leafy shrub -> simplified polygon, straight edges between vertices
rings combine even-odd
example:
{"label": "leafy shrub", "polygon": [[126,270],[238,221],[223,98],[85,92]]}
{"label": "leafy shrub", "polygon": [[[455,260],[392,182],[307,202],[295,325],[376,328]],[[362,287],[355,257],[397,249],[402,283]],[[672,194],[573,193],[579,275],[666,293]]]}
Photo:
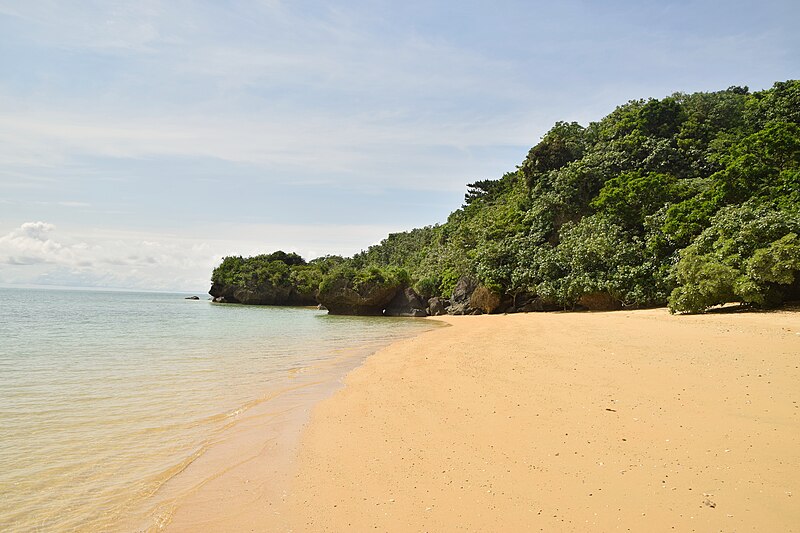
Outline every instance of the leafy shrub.
{"label": "leafy shrub", "polygon": [[433,277],[426,277],[419,280],[414,286],[415,291],[422,296],[426,300],[439,294],[439,289],[441,282],[439,278],[431,276]]}
{"label": "leafy shrub", "polygon": [[680,252],[680,260],[675,268],[678,285],[668,299],[671,312],[702,312],[712,306],[733,301],[767,307],[779,304],[796,291],[797,274],[800,269],[800,246],[797,236],[800,232],[800,216],[797,211],[786,211],[752,200],[742,205],[723,208],[712,220],[712,224],[689,246]]}
{"label": "leafy shrub", "polygon": [[397,287],[409,284],[410,278],[406,270],[394,267],[387,267],[383,268],[373,265],[368,266],[357,270],[350,265],[344,264],[335,268],[323,277],[319,285],[320,292],[328,292],[339,287],[346,287],[358,292],[376,287]]}
{"label": "leafy shrub", "polygon": [[533,272],[528,275],[530,280],[536,282],[535,292],[544,298],[558,302],[566,308],[574,307],[583,295],[604,291],[623,304],[643,306],[659,302],[665,297],[665,279],[659,279],[657,265],[647,259],[643,242],[637,237],[626,234],[620,226],[600,216],[584,217],[579,223],[568,223],[562,228],[561,243],[555,247],[540,247],[533,259]]}

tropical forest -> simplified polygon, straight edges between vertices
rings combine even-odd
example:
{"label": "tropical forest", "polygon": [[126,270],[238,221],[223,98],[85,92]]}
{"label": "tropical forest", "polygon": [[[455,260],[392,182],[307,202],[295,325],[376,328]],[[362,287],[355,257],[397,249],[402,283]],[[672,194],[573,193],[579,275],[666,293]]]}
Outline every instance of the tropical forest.
{"label": "tropical forest", "polygon": [[752,92],[746,87],[732,87],[717,92],[677,93],[662,99],[633,100],[621,105],[600,120],[585,125],[558,121],[529,152],[516,168],[500,176],[467,184],[463,205],[451,213],[445,222],[391,235],[351,257],[327,256],[308,260],[282,251],[251,257],[226,257],[213,272],[211,293],[218,302],[289,305],[324,305],[333,314],[461,314],[592,309],[603,310],[665,306],[675,313],[700,313],[726,302],[767,309],[800,298],[800,80],[778,82],[768,90]]}

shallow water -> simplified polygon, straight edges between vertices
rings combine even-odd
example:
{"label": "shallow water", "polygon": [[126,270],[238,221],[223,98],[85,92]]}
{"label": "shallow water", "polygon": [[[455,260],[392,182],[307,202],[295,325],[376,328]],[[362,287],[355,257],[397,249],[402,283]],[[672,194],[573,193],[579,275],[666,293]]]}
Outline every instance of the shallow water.
{"label": "shallow water", "polygon": [[359,357],[392,341],[432,327],[428,322],[405,319],[334,317],[313,309],[216,305],[204,300],[192,301],[175,294],[13,289],[0,289],[0,527],[2,531],[108,530],[136,509],[168,480],[205,451],[214,438],[252,406],[267,401],[286,387],[293,375],[347,356]]}

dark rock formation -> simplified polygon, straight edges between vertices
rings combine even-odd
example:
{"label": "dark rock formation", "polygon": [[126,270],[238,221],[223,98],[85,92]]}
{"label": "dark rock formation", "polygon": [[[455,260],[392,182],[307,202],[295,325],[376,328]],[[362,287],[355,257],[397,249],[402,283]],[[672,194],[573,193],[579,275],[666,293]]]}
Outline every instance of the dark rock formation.
{"label": "dark rock formation", "polygon": [[563,310],[563,307],[554,301],[537,296],[536,296],[517,307],[517,312],[533,312],[552,311]]}
{"label": "dark rock formation", "polygon": [[454,315],[474,314],[474,310],[470,305],[470,298],[472,294],[478,286],[478,282],[470,277],[464,276],[459,279],[454,288],[450,304],[447,308],[447,313]]}
{"label": "dark rock formation", "polygon": [[238,303],[250,305],[280,305],[303,306],[317,305],[317,301],[313,294],[301,294],[291,286],[277,286],[266,281],[253,287],[246,287],[234,285],[225,285],[217,283],[212,284],[209,294],[214,297],[214,301],[222,303]]}
{"label": "dark rock formation", "polygon": [[330,314],[339,315],[354,315],[377,316],[383,315],[384,311],[400,289],[395,285],[391,285],[372,283],[361,283],[357,289],[352,288],[347,279],[338,279],[324,290],[320,290],[318,297],[319,302],[327,308]]}
{"label": "dark rock formation", "polygon": [[454,288],[451,300],[454,303],[462,303],[468,301],[470,297],[479,284],[476,279],[466,276],[464,276],[459,279]]}
{"label": "dark rock formation", "polygon": [[386,308],[384,312],[385,316],[406,317],[412,317],[427,316],[426,305],[421,297],[410,287],[406,287],[398,291]]}
{"label": "dark rock formation", "polygon": [[447,314],[447,308],[450,304],[450,301],[446,299],[437,297],[433,297],[428,300],[428,306],[427,311],[430,316],[439,316]]}
{"label": "dark rock formation", "polygon": [[475,309],[479,309],[484,313],[490,314],[496,311],[500,305],[501,301],[500,295],[494,292],[482,285],[479,285],[473,292],[469,299],[469,306]]}
{"label": "dark rock formation", "polygon": [[516,313],[517,311],[515,304],[515,297],[511,295],[506,294],[501,296],[501,300],[499,305],[495,312],[498,313]]}
{"label": "dark rock formation", "polygon": [[579,306],[585,309],[595,311],[603,311],[618,310],[622,309],[622,303],[607,292],[601,291],[591,293],[582,295],[578,302]]}
{"label": "dark rock formation", "polygon": [[196,296],[191,296],[184,298],[187,300],[197,300],[201,299],[199,297],[195,295]]}

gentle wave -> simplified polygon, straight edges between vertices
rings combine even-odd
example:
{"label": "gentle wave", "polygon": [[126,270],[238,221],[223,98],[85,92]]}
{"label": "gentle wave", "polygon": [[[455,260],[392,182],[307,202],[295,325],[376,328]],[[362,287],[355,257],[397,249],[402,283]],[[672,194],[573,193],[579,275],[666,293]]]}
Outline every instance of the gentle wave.
{"label": "gentle wave", "polygon": [[[182,472],[245,417],[294,389],[308,386],[349,354],[363,355],[390,341],[432,327],[423,321],[328,316],[316,310],[215,305],[205,301],[191,301],[174,294],[118,293],[0,289],[0,405],[0,531],[90,531],[115,529],[122,518],[145,510],[153,516],[140,519],[168,521],[170,501],[142,505],[170,480]],[[267,409],[258,417],[274,416]],[[300,393],[292,401],[305,401]]]}

